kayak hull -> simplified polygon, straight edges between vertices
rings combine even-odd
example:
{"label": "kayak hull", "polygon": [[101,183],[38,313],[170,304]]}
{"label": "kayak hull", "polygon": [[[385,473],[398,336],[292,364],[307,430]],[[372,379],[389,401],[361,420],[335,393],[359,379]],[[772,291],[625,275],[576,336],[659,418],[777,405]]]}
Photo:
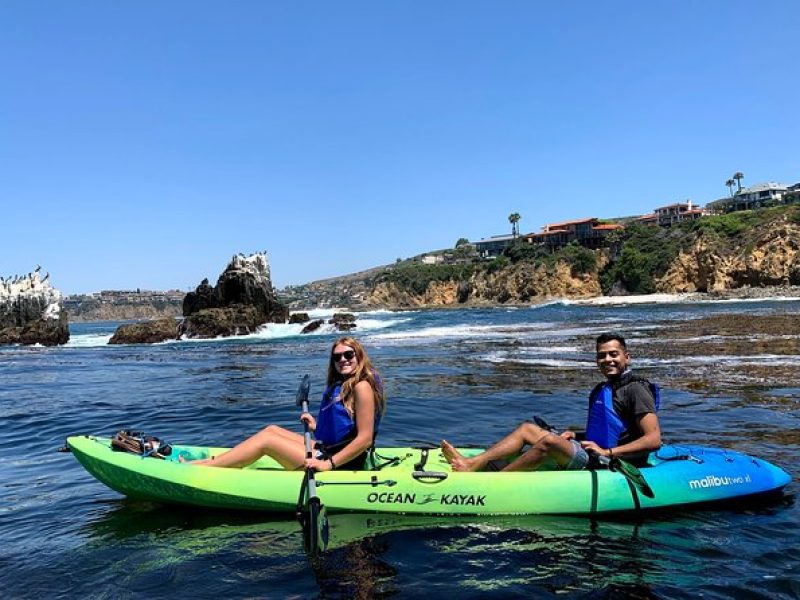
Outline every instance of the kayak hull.
{"label": "kayak hull", "polygon": [[[729,450],[689,446],[665,446],[652,456],[641,472],[654,493],[653,499],[643,495],[619,473],[607,470],[545,471],[510,473],[454,473],[438,449],[378,448],[376,463],[385,465],[378,470],[325,472],[316,474],[317,493],[329,512],[364,512],[433,515],[516,515],[521,514],[582,515],[676,508],[780,493],[792,479],[784,470],[760,459]],[[179,455],[191,459],[217,455],[226,449],[191,446],[173,446],[173,455],[165,460],[112,450],[108,438],[75,435],[66,440],[75,457],[90,474],[114,490],[128,497],[161,502],[224,509],[294,513],[304,472],[286,470],[267,457],[244,469],[228,469],[179,463]],[[462,449],[465,454],[476,454],[480,449]]]}

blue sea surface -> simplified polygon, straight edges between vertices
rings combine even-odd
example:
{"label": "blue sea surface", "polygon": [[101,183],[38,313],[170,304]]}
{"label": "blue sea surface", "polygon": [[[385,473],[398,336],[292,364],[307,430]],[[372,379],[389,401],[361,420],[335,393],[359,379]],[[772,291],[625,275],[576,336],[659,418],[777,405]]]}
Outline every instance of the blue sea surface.
{"label": "blue sea surface", "polygon": [[[333,547],[316,563],[303,554],[299,525],[289,516],[233,513],[159,505],[126,499],[92,478],[69,454],[55,452],[69,434],[108,434],[134,427],[176,443],[232,445],[270,422],[300,430],[294,398],[302,374],[310,373],[315,406],[322,392],[330,346],[337,335],[330,327],[304,337],[297,326],[274,324],[249,337],[112,347],[106,343],[119,323],[72,324],[70,344],[62,347],[5,347],[0,349],[0,590],[2,598],[146,598],[425,597],[449,593],[460,598],[512,597],[653,598],[800,598],[800,509],[795,501],[800,445],[800,353],[793,350],[800,331],[754,331],[754,319],[800,314],[800,301],[764,302],[674,303],[615,306],[556,303],[532,307],[359,313],[355,335],[364,343],[387,385],[388,405],[378,445],[409,445],[421,441],[487,445],[536,413],[560,428],[584,423],[587,393],[599,379],[593,359],[593,337],[605,330],[621,331],[628,337],[634,368],[664,386],[660,417],[666,442],[735,448],[787,468],[794,478],[782,500],[766,504],[679,512],[621,520],[557,517],[449,518],[350,514],[330,516]],[[736,334],[681,335],[680,328],[707,318],[729,320]]]}

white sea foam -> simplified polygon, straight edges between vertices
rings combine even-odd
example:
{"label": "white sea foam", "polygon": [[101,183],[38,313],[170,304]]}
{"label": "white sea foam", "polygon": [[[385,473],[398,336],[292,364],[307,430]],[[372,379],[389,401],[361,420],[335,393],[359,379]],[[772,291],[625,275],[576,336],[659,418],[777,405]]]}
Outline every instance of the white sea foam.
{"label": "white sea foam", "polygon": [[626,296],[602,296],[585,299],[577,299],[569,302],[576,305],[589,305],[593,306],[614,305],[649,304],[682,304],[691,303],[714,304],[741,303],[776,302],[795,302],[800,301],[800,297],[788,296],[771,296],[747,298],[710,298],[707,294],[695,292],[669,294],[662,293]]}
{"label": "white sea foam", "polygon": [[592,298],[573,300],[574,304],[581,305],[616,305],[639,304],[663,304],[689,302],[694,302],[702,300],[702,296],[695,293],[690,293],[668,294],[661,293],[659,294],[650,294],[630,296],[601,296]]}
{"label": "white sea foam", "polygon": [[779,366],[800,365],[800,356],[790,355],[758,354],[760,355],[718,355],[684,356],[662,359],[649,359],[645,357],[637,357],[636,362],[637,366],[649,366],[654,367],[670,365],[684,365],[689,364],[704,365],[708,364],[712,365],[759,366]]}
{"label": "white sea foam", "polygon": [[529,309],[540,309],[549,307],[554,306],[569,306],[574,304],[577,302],[572,300],[564,298],[556,299],[540,303],[530,305]]}
{"label": "white sea foam", "polygon": [[91,347],[96,347],[108,345],[108,343],[112,336],[112,334],[81,334],[79,335],[71,334],[70,338],[65,347],[78,347],[82,348]]}
{"label": "white sea foam", "polygon": [[[300,334],[305,324],[265,324],[252,334],[237,336],[221,336],[213,339],[217,341],[267,340],[303,336],[317,336],[334,335],[339,333],[335,326],[326,322],[313,332],[306,334]],[[354,335],[365,334],[371,331],[381,330],[401,324],[411,319],[405,318],[396,319],[357,319],[357,328],[353,331]],[[95,347],[106,346],[112,336],[112,332],[102,334],[72,334],[66,347]],[[209,341],[208,339],[190,338],[183,337],[179,340],[169,340],[161,343],[166,344],[187,342],[188,343],[201,343]]]}
{"label": "white sea foam", "polygon": [[371,335],[371,338],[387,342],[403,343],[407,341],[417,342],[421,341],[432,342],[439,340],[452,339],[500,340],[518,339],[527,340],[546,340],[568,338],[576,336],[582,336],[606,330],[602,327],[562,328],[562,324],[547,322],[537,322],[512,325],[473,325],[461,324],[455,325],[426,327],[414,330],[395,331]]}
{"label": "white sea foam", "polygon": [[508,363],[521,364],[551,368],[596,369],[596,364],[592,361],[584,361],[568,359],[561,359],[549,357],[534,357],[522,356],[504,351],[498,351],[490,353],[481,359],[493,363],[503,364]]}

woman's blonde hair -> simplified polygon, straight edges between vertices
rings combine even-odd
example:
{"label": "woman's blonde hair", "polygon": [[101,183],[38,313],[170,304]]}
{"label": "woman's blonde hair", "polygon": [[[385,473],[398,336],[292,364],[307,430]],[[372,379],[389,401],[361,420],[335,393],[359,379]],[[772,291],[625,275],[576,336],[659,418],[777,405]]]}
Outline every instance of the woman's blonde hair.
{"label": "woman's blonde hair", "polygon": [[373,389],[377,410],[383,415],[386,403],[380,376],[370,360],[362,344],[352,337],[345,336],[335,341],[331,347],[329,361],[327,380],[327,386],[329,387],[338,381],[342,381],[342,376],[336,369],[333,357],[333,352],[337,345],[344,345],[350,347],[356,353],[357,363],[354,373],[350,376],[343,380],[340,396],[342,402],[349,412],[353,412],[354,395],[353,391],[356,384],[362,381],[367,381]]}

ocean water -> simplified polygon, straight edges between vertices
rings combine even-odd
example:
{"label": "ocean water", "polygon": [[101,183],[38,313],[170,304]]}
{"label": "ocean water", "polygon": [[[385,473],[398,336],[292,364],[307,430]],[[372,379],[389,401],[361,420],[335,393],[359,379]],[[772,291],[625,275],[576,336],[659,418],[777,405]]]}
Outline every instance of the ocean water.
{"label": "ocean water", "polygon": [[629,520],[538,517],[449,519],[355,514],[331,516],[333,548],[313,564],[302,552],[299,528],[293,518],[208,511],[130,501],[97,482],[68,454],[55,452],[68,434],[85,433],[109,435],[123,428],[138,428],[173,442],[231,445],[270,422],[297,428],[296,389],[302,374],[311,374],[314,405],[322,392],[327,353],[336,333],[329,329],[301,337],[298,326],[272,325],[252,336],[208,341],[180,341],[155,345],[107,346],[118,323],[75,324],[69,345],[60,348],[8,347],[0,349],[0,592],[3,598],[427,597],[450,593],[460,598],[513,597],[648,598],[800,598],[800,511],[795,500],[800,446],[800,330],[793,329],[800,301],[635,304],[626,306],[556,303],[536,307],[360,313],[355,334],[366,346],[386,383],[389,402],[378,445],[405,445],[417,441],[489,444],[535,413],[561,428],[584,423],[587,392],[599,378],[592,356],[594,335],[610,329],[626,334],[636,369],[664,386],[660,417],[666,441],[735,448],[781,465],[795,476],[782,500],[757,506],[680,512]]}

